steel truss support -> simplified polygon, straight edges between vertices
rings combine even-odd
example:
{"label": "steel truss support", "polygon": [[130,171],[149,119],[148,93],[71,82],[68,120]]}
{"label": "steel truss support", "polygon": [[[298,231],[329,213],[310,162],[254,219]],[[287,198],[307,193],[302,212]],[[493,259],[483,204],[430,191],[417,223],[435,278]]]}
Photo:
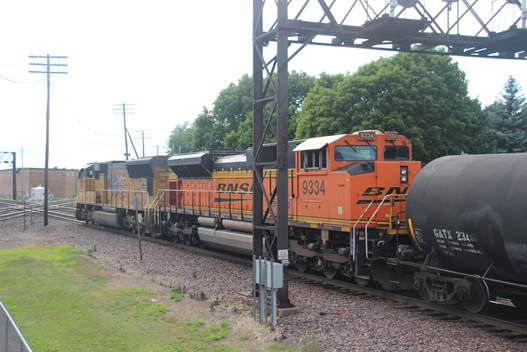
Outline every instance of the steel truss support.
{"label": "steel truss support", "polygon": [[[495,0],[491,2],[483,0],[438,0],[434,1],[414,0],[288,0],[287,9],[290,16],[280,23],[281,30],[289,33],[289,44],[353,47],[395,51],[407,51],[416,50],[438,54],[479,57],[515,59],[527,59],[527,6],[525,0]],[[278,19],[269,26],[263,28],[260,38],[266,43],[278,40]],[[276,6],[274,2],[268,1],[267,8]]]}
{"label": "steel truss support", "polygon": [[[265,42],[262,38],[265,0],[253,0],[253,155],[254,159],[253,172],[253,183],[254,187],[253,204],[254,213],[253,252],[257,257],[266,257],[271,260],[280,261],[286,265],[288,264],[288,44],[288,30],[282,30],[282,25],[287,19],[287,10],[288,4],[286,0],[278,0],[276,9],[277,13],[277,49],[276,53],[269,61],[265,61],[264,50]],[[264,143],[272,134],[273,119],[275,124],[276,150],[276,160],[265,160],[263,150]],[[264,185],[264,167],[270,167],[277,170],[275,190],[266,191]],[[278,290],[279,307],[285,307],[290,306],[288,295],[287,277],[285,277],[284,288]],[[272,104],[270,111],[265,107]]]}
{"label": "steel truss support", "polygon": [[[527,11],[526,0],[496,0],[492,2],[479,0],[445,0],[441,1],[405,0],[253,0],[253,183],[254,187],[253,206],[253,252],[256,257],[264,257],[287,264],[288,230],[288,62],[308,45],[316,45],[363,48],[396,51],[412,51],[437,54],[504,59],[527,59]],[[275,189],[267,192],[264,186],[264,167],[270,167],[277,170]],[[263,152],[264,141],[269,141],[273,136],[277,143],[275,160],[267,160]],[[286,277],[285,288],[278,291],[279,305],[289,306]]]}

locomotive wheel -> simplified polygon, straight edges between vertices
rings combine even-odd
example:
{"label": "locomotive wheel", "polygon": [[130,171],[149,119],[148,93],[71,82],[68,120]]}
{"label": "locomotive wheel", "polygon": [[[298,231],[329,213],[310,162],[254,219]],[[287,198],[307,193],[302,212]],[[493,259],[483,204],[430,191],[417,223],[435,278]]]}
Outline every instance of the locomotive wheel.
{"label": "locomotive wheel", "polygon": [[472,313],[480,313],[485,311],[488,306],[489,302],[490,292],[488,287],[485,281],[476,279],[470,279],[470,293],[468,297],[464,297],[462,304],[464,308],[468,311]]}
{"label": "locomotive wheel", "polygon": [[294,252],[290,252],[290,259],[293,266],[298,271],[302,273],[306,271],[308,267],[308,263],[305,257],[299,256]]}
{"label": "locomotive wheel", "polygon": [[371,280],[371,278],[370,276],[354,275],[353,276],[353,277],[355,281],[359,286],[364,287],[368,286]]}
{"label": "locomotive wheel", "polygon": [[309,265],[305,262],[296,262],[294,265],[294,266],[299,272],[303,273],[307,270],[308,266]]}
{"label": "locomotive wheel", "polygon": [[329,265],[326,265],[322,270],[323,273],[326,278],[330,279],[334,279],[336,276],[338,272],[338,270],[337,269]]}

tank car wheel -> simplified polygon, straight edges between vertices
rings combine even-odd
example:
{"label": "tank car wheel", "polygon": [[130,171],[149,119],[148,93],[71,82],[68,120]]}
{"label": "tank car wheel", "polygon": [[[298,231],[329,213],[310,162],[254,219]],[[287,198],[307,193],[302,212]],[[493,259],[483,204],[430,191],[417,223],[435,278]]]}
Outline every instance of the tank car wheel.
{"label": "tank car wheel", "polygon": [[468,311],[472,313],[479,313],[483,312],[487,309],[489,302],[490,292],[488,286],[485,281],[476,279],[470,279],[470,294],[468,297],[464,297],[462,303],[463,307]]}
{"label": "tank car wheel", "polygon": [[336,276],[338,272],[338,269],[335,268],[330,265],[325,265],[322,271],[325,277],[329,279],[334,279]]}
{"label": "tank car wheel", "polygon": [[527,314],[527,296],[522,296],[518,295],[511,298],[512,301],[517,308],[522,312]]}

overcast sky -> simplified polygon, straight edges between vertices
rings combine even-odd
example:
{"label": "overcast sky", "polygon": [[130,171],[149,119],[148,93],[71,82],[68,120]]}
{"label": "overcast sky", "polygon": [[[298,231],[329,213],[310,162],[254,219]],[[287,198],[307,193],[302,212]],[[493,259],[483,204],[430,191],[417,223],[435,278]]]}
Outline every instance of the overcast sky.
{"label": "overcast sky", "polygon": [[[129,116],[128,125],[137,147],[141,149],[137,131],[144,129],[150,138],[146,140],[146,154],[155,154],[157,144],[163,152],[169,133],[179,123],[193,120],[205,106],[210,107],[220,90],[252,70],[251,30],[252,22],[252,0],[134,1],[100,1],[17,0],[0,2],[0,10],[3,15],[0,24],[2,54],[0,58],[0,151],[24,151],[24,167],[43,167],[44,160],[46,88],[43,75],[29,74],[28,55],[67,55],[69,75],[56,75],[52,77],[50,166],[76,168],[97,160],[122,159],[124,151],[122,117],[113,113],[112,106],[122,102],[135,104],[134,114]],[[456,58],[462,70],[466,72],[471,96],[479,98],[484,105],[491,103],[500,92],[507,77],[511,74],[527,89],[527,63],[523,61]],[[290,63],[290,69],[303,70],[311,74],[353,72],[361,65],[390,54],[383,52],[357,49],[308,47]]]}

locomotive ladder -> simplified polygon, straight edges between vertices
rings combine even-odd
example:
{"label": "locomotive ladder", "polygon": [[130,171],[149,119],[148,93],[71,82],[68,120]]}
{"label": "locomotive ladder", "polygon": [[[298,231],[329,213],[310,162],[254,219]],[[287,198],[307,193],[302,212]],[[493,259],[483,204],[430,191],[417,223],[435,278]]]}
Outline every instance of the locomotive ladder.
{"label": "locomotive ladder", "polygon": [[[374,220],[381,208],[386,205],[386,200],[401,197],[406,197],[406,194],[386,194],[380,201],[375,199],[370,202],[356,221],[353,226],[350,238],[350,253],[354,261],[355,275],[360,279],[368,279],[368,276],[359,275],[360,264],[359,263],[360,259],[359,252],[358,243],[360,243],[360,237],[358,242],[357,239],[357,228],[360,223],[365,220],[370,209],[374,209],[373,213],[369,217],[364,228],[364,258],[366,262],[370,262],[374,260],[373,255],[373,249],[371,246],[375,239],[371,239],[368,230],[369,227]],[[372,206],[378,202],[377,208]],[[362,264],[366,266],[371,264]]]}
{"label": "locomotive ladder", "polygon": [[156,197],[153,200],[146,208],[147,214],[147,220],[152,223],[153,226],[158,225],[159,230],[160,228],[161,223],[160,218],[160,204],[162,193],[157,193]]}

